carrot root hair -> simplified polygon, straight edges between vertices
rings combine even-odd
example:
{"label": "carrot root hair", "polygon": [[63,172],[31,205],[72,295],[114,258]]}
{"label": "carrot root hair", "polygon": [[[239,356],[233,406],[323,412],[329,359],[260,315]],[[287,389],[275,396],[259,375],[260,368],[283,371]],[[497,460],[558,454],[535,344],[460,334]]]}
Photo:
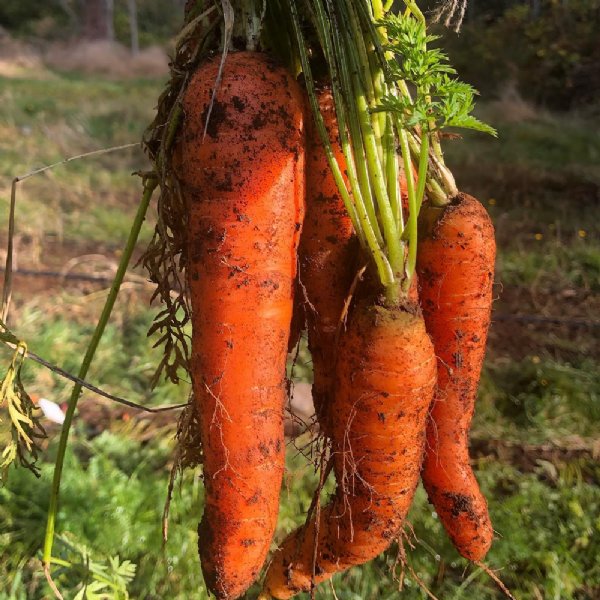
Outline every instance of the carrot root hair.
{"label": "carrot root hair", "polygon": [[516,600],[516,599],[507,587],[496,573],[487,565],[481,561],[474,561],[474,564],[483,570],[494,582],[502,592],[505,596],[511,600]]}

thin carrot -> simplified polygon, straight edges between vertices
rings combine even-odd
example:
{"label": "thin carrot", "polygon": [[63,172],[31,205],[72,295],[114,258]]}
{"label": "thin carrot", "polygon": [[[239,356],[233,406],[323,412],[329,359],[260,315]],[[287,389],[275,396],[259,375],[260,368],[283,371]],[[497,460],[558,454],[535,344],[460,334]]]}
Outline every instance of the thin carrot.
{"label": "thin carrot", "polygon": [[[306,189],[306,215],[299,249],[301,290],[306,296],[305,310],[308,330],[308,344],[312,358],[314,382],[312,388],[315,411],[322,430],[328,432],[328,407],[331,403],[333,376],[336,354],[335,343],[337,330],[347,296],[357,269],[358,243],[349,215],[328,163],[327,157],[314,123],[310,121],[307,126]],[[345,160],[339,140],[338,126],[331,91],[326,88],[318,92],[319,106],[335,157],[343,172],[345,169]],[[404,212],[408,215],[408,202],[406,178],[402,168],[398,179]],[[412,299],[416,299],[416,283],[411,289],[414,293]]]}
{"label": "thin carrot", "polygon": [[199,410],[204,461],[205,509],[199,528],[199,551],[206,585],[220,599],[237,598],[253,583],[263,564],[275,529],[284,463],[283,411],[285,392],[285,365],[292,309],[297,247],[303,215],[303,99],[298,85],[285,70],[261,53],[241,52],[229,54],[204,135],[205,125],[220,61],[208,61],[193,75],[183,101],[185,118],[176,150],[176,171],[190,212],[187,236],[187,269],[192,309],[192,371],[194,392]]}
{"label": "thin carrot", "polygon": [[[347,331],[341,336],[336,374],[336,391],[332,407],[331,432],[337,489],[332,501],[321,511],[317,541],[315,517],[288,537],[274,556],[266,576],[264,590],[277,599],[285,599],[331,577],[334,573],[371,560],[388,547],[399,534],[418,482],[424,447],[426,421],[436,382],[436,367],[433,347],[418,309],[413,305],[391,308],[361,302],[352,314]],[[316,562],[313,574],[313,550],[316,544]]]}
{"label": "thin carrot", "polygon": [[[300,262],[300,278],[306,298],[306,309],[308,336],[308,345],[312,358],[314,381],[312,390],[316,413],[322,429],[328,433],[327,410],[332,392],[336,332],[346,297],[354,275],[355,257],[358,249],[352,224],[340,193],[330,169],[322,142],[314,125],[309,123],[307,129],[306,186],[306,215],[299,248]],[[331,93],[326,89],[318,93],[319,105],[328,134],[333,141],[332,146],[337,160],[344,170],[344,159],[338,138],[337,123]]]}
{"label": "thin carrot", "polygon": [[427,452],[422,476],[429,498],[458,551],[465,557],[473,561],[481,560],[490,548],[493,534],[486,501],[480,490],[470,465],[468,451],[468,436],[485,349],[491,311],[495,251],[494,230],[486,211],[477,200],[461,193],[454,202],[444,208],[426,207],[422,213],[421,222],[422,228],[417,257],[421,303],[427,329],[433,340],[438,361],[438,387],[427,432]]}

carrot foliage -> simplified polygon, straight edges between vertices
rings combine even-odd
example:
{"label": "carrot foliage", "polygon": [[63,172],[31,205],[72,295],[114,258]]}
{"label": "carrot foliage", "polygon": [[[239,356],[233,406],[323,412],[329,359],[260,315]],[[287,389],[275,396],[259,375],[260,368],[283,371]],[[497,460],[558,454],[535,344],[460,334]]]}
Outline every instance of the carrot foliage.
{"label": "carrot foliage", "polygon": [[379,22],[386,28],[389,41],[384,45],[384,49],[392,53],[392,57],[388,62],[391,76],[396,80],[402,80],[413,86],[417,93],[412,96],[406,95],[398,96],[387,94],[380,103],[380,110],[396,113],[405,128],[421,126],[431,133],[450,127],[466,128],[496,135],[495,129],[481,121],[472,115],[476,90],[470,85],[457,79],[455,70],[449,63],[447,55],[440,48],[428,48],[428,44],[437,40],[439,36],[428,34],[424,22],[404,14],[390,14]]}
{"label": "carrot foliage", "polygon": [[[371,260],[388,302],[395,303],[407,295],[416,264],[417,218],[426,193],[435,204],[444,204],[458,192],[452,175],[444,164],[438,133],[446,127],[462,127],[495,134],[494,130],[472,115],[476,90],[458,79],[446,56],[440,49],[427,47],[438,38],[428,33],[423,15],[414,2],[406,0],[406,12],[396,14],[376,0],[367,3],[356,0],[305,0],[304,7],[307,18],[316,32],[315,41],[306,35],[306,21],[293,1],[290,6],[301,62],[314,115],[334,175],[364,252]],[[314,62],[325,62],[334,99],[340,139],[347,168],[347,184],[342,176],[318,110],[313,73],[319,66]],[[401,168],[406,172],[408,209],[401,207],[398,179]],[[418,165],[416,179],[413,173],[413,162]]]}

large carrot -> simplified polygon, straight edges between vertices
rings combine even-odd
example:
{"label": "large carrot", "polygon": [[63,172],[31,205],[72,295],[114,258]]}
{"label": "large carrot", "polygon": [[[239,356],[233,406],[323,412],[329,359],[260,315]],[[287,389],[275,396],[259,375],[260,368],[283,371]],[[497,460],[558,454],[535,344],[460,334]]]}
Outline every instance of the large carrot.
{"label": "large carrot", "polygon": [[420,239],[417,258],[421,302],[427,329],[433,340],[438,361],[438,387],[427,432],[428,441],[423,473],[423,480],[430,499],[458,551],[472,561],[481,560],[490,548],[493,532],[485,499],[480,490],[469,462],[468,436],[485,349],[490,320],[495,252],[494,230],[486,211],[478,201],[463,193],[456,200],[445,208],[427,207],[422,213]]}
{"label": "large carrot", "polygon": [[206,507],[199,528],[199,552],[207,587],[219,598],[237,598],[254,581],[264,562],[276,524],[284,460],[283,416],[285,365],[292,308],[297,246],[303,217],[303,98],[293,78],[264,54],[241,52],[229,54],[207,124],[219,60],[206,63],[194,74],[183,98],[184,121],[176,155],[177,173],[189,210],[187,274],[192,306],[192,364],[193,386],[200,417]]}
{"label": "large carrot", "polygon": [[[322,429],[328,433],[327,411],[332,391],[336,333],[346,297],[353,279],[357,246],[351,221],[329,166],[323,145],[313,121],[307,127],[306,195],[306,215],[300,243],[300,279],[306,298],[306,312],[308,333],[308,344],[312,358],[314,381],[312,388],[315,410]],[[337,124],[331,93],[327,88],[318,94],[319,105],[336,158],[343,169],[344,159],[338,138]]]}
{"label": "large carrot", "polygon": [[362,303],[354,311],[346,332],[341,336],[336,373],[336,391],[331,409],[331,430],[337,487],[333,500],[321,511],[317,535],[315,515],[308,524],[289,535],[275,555],[266,576],[264,588],[274,598],[285,599],[331,577],[334,573],[371,560],[384,550],[398,537],[418,482],[424,447],[426,421],[436,382],[436,368],[434,351],[417,308],[389,308]]}

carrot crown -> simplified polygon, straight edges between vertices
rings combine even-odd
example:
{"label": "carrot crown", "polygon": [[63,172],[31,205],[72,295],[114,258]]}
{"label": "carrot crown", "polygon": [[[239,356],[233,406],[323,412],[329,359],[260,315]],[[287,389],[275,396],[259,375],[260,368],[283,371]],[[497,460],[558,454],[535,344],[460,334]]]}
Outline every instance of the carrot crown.
{"label": "carrot crown", "polygon": [[[312,73],[311,48],[304,35],[303,22],[295,0],[291,0],[289,6],[313,113],[335,178],[362,247],[370,257],[389,303],[395,303],[407,295],[416,264],[417,219],[426,191],[432,203],[443,204],[458,193],[452,175],[444,164],[438,133],[444,127],[463,127],[496,133],[471,115],[475,90],[468,85],[457,80],[445,54],[438,49],[428,49],[426,45],[438,38],[427,33],[424,16],[413,1],[405,0],[406,12],[395,14],[391,12],[391,1],[385,5],[379,0],[305,0],[304,6],[314,28],[331,83],[338,123],[340,141],[348,171],[343,175],[335,157],[318,106]],[[402,206],[399,179],[401,167],[405,172],[408,208]],[[413,172],[413,161],[419,166],[416,181]]]}

